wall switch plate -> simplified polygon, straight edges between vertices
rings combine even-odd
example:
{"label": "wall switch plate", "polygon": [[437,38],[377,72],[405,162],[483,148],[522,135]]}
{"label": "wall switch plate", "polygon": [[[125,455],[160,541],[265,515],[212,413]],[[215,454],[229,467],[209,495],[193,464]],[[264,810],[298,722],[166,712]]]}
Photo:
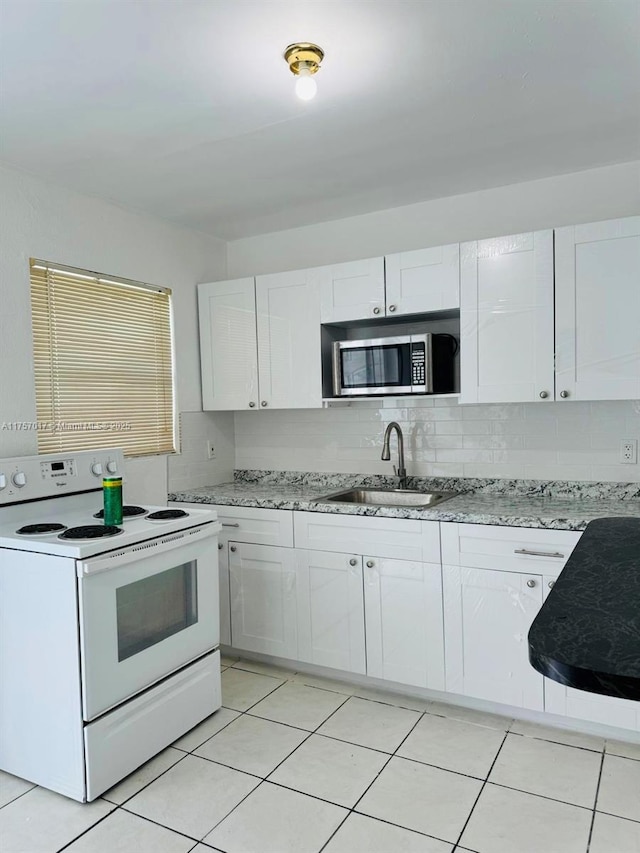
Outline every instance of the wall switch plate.
{"label": "wall switch plate", "polygon": [[215,453],[215,449],[214,442],[208,439],[207,444],[207,455],[208,459],[214,459],[216,454]]}
{"label": "wall switch plate", "polygon": [[620,464],[637,464],[637,454],[638,444],[637,439],[622,439],[620,446]]}

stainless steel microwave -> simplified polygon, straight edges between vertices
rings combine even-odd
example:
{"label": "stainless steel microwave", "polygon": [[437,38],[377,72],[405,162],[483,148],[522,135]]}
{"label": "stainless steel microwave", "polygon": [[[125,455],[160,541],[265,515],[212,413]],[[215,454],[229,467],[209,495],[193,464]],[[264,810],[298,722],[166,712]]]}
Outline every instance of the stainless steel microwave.
{"label": "stainless steel microwave", "polygon": [[450,334],[424,334],[361,340],[336,341],[333,345],[333,388],[335,396],[369,396],[389,394],[413,394],[446,393],[454,391],[454,357],[458,347],[456,339]]}

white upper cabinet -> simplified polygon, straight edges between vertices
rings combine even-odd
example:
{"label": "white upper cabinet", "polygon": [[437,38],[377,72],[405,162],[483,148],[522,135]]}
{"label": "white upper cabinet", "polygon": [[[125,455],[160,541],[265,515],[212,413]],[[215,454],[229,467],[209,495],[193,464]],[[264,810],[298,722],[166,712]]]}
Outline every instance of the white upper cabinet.
{"label": "white upper cabinet", "polygon": [[434,312],[459,308],[460,303],[459,288],[460,269],[459,256],[459,243],[385,256],[386,304],[387,316]]}
{"label": "white upper cabinet", "polygon": [[256,406],[258,401],[257,340],[254,278],[231,280],[198,285],[198,298],[203,410],[224,410],[245,409],[251,403]]}
{"label": "white upper cabinet", "polygon": [[319,289],[315,277],[312,282],[307,270],[235,280],[198,285],[203,405],[204,410],[223,410],[322,407]]}
{"label": "white upper cabinet", "polygon": [[372,318],[385,316],[385,296],[384,259],[380,257],[366,260],[349,262],[322,267],[309,271],[320,285],[321,299],[321,323],[330,323]]}
{"label": "white upper cabinet", "polygon": [[550,230],[461,244],[461,403],[517,402],[554,399],[553,260],[553,234]]}
{"label": "white upper cabinet", "polygon": [[561,399],[592,400],[633,399],[640,397],[640,216],[561,228],[555,231],[556,271],[556,366],[557,396]]}
{"label": "white upper cabinet", "polygon": [[311,281],[308,271],[296,271],[256,277],[256,294],[259,384],[261,407],[282,408],[305,408],[322,407],[320,318],[319,313],[319,292],[316,281]]}

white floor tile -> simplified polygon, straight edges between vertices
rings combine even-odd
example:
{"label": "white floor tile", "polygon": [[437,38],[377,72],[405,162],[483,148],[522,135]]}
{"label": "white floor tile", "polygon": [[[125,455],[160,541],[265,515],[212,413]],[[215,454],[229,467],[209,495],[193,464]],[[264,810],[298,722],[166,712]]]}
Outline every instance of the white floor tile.
{"label": "white floor tile", "polygon": [[128,776],[120,783],[107,791],[101,796],[106,800],[119,805],[123,803],[137,793],[184,757],[184,752],[171,748],[167,748]]}
{"label": "white floor tile", "polygon": [[264,778],[298,746],[304,741],[308,734],[292,727],[248,715],[243,715],[197,749],[194,754]]}
{"label": "white floor tile", "polygon": [[0,771],[0,808],[28,791],[35,787],[34,783],[29,782],[11,774]]}
{"label": "white floor tile", "polygon": [[512,722],[512,718],[502,716],[495,714],[471,709],[461,706],[439,702],[433,702],[428,710],[429,713],[436,715],[450,717],[462,721],[503,731],[508,731]]}
{"label": "white floor tile", "polygon": [[197,839],[201,839],[251,791],[260,783],[258,779],[200,758],[189,755],[125,804],[128,810]]}
{"label": "white floor tile", "polygon": [[232,656],[231,657],[222,655],[221,658],[221,666],[229,667],[234,665],[240,658]]}
{"label": "white floor tile", "polygon": [[311,735],[309,739],[301,746],[270,776],[269,780],[308,794],[322,798],[343,806],[352,807],[377,775],[388,759],[385,755],[379,752],[317,735]]}
{"label": "white floor tile", "polygon": [[450,770],[485,779],[504,739],[504,732],[463,722],[449,718],[425,714],[398,750],[398,755]]}
{"label": "white floor tile", "polygon": [[289,678],[294,674],[293,670],[257,661],[240,659],[232,667],[246,671],[273,677],[285,679]]}
{"label": "white floor tile", "polygon": [[451,853],[453,848],[451,844],[356,813],[352,813],[324,849],[322,853]]}
{"label": "white floor tile", "polygon": [[240,711],[246,711],[285,682],[282,680],[243,671],[232,667],[224,671],[221,676],[222,686],[222,703],[225,707]]}
{"label": "white floor tile", "polygon": [[0,836],[2,853],[52,853],[70,842],[113,810],[116,806],[99,799],[89,804],[77,802],[37,786],[0,810]]}
{"label": "white floor tile", "polygon": [[587,846],[592,814],[589,810],[532,795],[487,784],[482,792],[460,841],[461,847],[484,853],[585,853]]}
{"label": "white floor tile", "polygon": [[629,759],[605,754],[596,807],[598,811],[607,812],[618,816],[640,821],[640,762]]}
{"label": "white floor tile", "polygon": [[420,713],[367,700],[352,697],[319,729],[319,733],[323,734],[363,746],[388,752],[394,752],[421,716]]}
{"label": "white floor tile", "polygon": [[601,760],[599,753],[516,735],[509,734],[489,777],[490,782],[589,808],[594,807]]}
{"label": "white floor tile", "polygon": [[347,810],[265,782],[203,840],[208,843],[229,853],[317,853],[347,815]]}
{"label": "white floor tile", "polygon": [[312,675],[302,672],[296,672],[291,680],[310,686],[335,692],[348,696],[353,695],[355,688],[354,684],[321,676]]}
{"label": "white floor tile", "polygon": [[64,851],[70,853],[130,853],[134,851],[160,853],[187,853],[193,848],[193,840],[122,810],[117,810],[73,843]]}
{"label": "white floor tile", "polygon": [[225,708],[220,708],[201,723],[192,729],[179,739],[172,744],[172,746],[187,752],[191,752],[201,745],[239,716],[239,712]]}
{"label": "white floor tile", "polygon": [[637,760],[640,760],[640,743],[632,743],[607,739],[605,753]]}
{"label": "white floor tile", "polygon": [[481,781],[419,763],[399,758],[392,759],[356,807],[356,811],[451,842],[456,841],[469,815],[482,786]]}
{"label": "white floor tile", "polygon": [[640,823],[633,821],[596,812],[589,851],[589,853],[640,853]]}
{"label": "white floor tile", "polygon": [[284,686],[251,709],[251,714],[311,731],[315,729],[346,701],[346,697],[340,694],[319,689],[293,682],[288,682]]}
{"label": "white floor tile", "polygon": [[529,737],[541,739],[553,742],[600,752],[604,749],[604,738],[572,731],[561,728],[542,725],[526,721],[515,720],[511,726],[509,732]]}
{"label": "white floor tile", "polygon": [[376,701],[395,706],[422,712],[429,710],[434,702],[413,697],[399,693],[386,691],[382,689],[360,687],[356,687],[353,691],[353,695],[360,698]]}

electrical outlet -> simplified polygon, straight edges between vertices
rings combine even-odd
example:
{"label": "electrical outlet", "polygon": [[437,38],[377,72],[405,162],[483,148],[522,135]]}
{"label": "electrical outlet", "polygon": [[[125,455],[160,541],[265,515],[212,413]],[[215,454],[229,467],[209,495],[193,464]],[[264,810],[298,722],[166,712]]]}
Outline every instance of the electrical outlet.
{"label": "electrical outlet", "polygon": [[637,448],[638,444],[637,439],[622,439],[620,446],[620,464],[637,464]]}
{"label": "electrical outlet", "polygon": [[207,444],[207,455],[209,459],[214,459],[216,455],[215,453],[215,449],[214,442],[208,439]]}

